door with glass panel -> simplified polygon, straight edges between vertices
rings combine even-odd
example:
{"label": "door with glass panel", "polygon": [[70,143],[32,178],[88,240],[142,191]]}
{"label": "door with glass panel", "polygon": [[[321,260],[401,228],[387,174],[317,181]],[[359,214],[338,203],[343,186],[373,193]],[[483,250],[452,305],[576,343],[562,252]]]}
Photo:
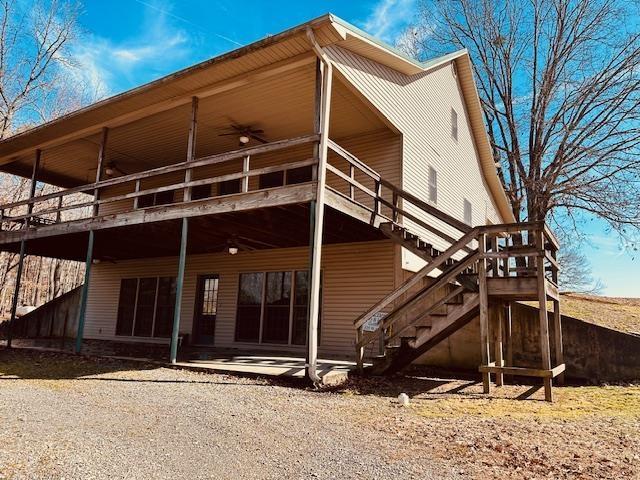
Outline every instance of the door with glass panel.
{"label": "door with glass panel", "polygon": [[197,284],[195,313],[193,331],[193,343],[199,345],[212,345],[214,341],[215,325],[217,312],[219,276],[216,274],[205,275],[199,276]]}

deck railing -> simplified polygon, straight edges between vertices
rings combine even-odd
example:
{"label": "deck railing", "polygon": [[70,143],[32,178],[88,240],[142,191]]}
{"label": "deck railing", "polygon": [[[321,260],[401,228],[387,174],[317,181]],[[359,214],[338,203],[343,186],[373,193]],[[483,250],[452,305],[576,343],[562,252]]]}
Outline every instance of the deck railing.
{"label": "deck railing", "polygon": [[[168,200],[161,205],[195,202],[180,193],[198,186],[218,184],[229,181],[239,181],[241,194],[264,189],[252,188],[249,179],[271,173],[289,171],[295,169],[317,165],[318,161],[311,152],[301,160],[254,168],[251,159],[263,154],[282,152],[288,149],[317,143],[319,135],[309,135],[236,150],[160,167],[132,174],[124,175],[7,204],[0,206],[0,230],[10,230],[54,224],[91,217],[94,208],[119,202],[130,201],[129,206],[124,208],[124,212],[147,208],[139,203],[141,198],[165,192],[178,192]],[[185,182],[185,174],[188,170],[193,173],[211,166],[223,166],[230,169],[231,162],[241,160],[243,164],[235,166],[236,170],[222,175],[207,176]],[[143,188],[143,181],[156,179],[169,174],[174,174],[178,180],[169,180],[168,184],[151,188]],[[112,188],[117,188],[127,192],[108,196],[101,194]],[[70,211],[74,212],[73,218],[64,218],[62,214]],[[213,193],[206,198],[215,198],[223,195]]]}

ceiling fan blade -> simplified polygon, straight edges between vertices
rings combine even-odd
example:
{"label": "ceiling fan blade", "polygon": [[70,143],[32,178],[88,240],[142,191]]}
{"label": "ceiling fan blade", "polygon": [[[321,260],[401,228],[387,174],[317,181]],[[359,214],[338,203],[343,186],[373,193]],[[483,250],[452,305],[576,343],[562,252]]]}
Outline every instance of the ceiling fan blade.
{"label": "ceiling fan blade", "polygon": [[218,136],[236,136],[239,134],[236,132],[229,132],[231,133],[226,133],[218,134]]}
{"label": "ceiling fan blade", "polygon": [[267,140],[262,137],[250,132],[248,135],[250,137],[264,144],[269,143],[268,140]]}

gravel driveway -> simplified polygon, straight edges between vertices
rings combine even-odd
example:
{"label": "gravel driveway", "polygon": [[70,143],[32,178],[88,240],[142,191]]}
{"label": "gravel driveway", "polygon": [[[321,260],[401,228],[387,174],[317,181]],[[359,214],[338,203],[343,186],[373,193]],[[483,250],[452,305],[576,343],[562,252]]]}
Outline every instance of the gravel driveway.
{"label": "gravel driveway", "polygon": [[321,393],[284,385],[277,385],[258,379],[246,379],[216,374],[205,374],[110,361],[80,360],[63,355],[0,351],[0,478],[132,479],[269,478],[422,478],[451,478],[444,464],[407,453],[401,437],[374,429],[371,421],[372,409],[381,409],[380,416],[398,411],[388,398],[372,399],[352,395]]}

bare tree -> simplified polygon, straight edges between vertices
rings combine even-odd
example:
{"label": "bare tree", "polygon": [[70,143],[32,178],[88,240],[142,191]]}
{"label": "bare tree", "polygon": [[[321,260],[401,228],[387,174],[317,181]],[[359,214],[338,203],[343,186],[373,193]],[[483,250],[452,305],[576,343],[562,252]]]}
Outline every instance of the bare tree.
{"label": "bare tree", "polygon": [[[82,82],[82,75],[74,75],[74,69],[82,67],[73,63],[70,51],[77,34],[77,19],[79,4],[73,0],[37,0],[26,2],[0,0],[0,139],[41,122],[47,121],[80,107],[97,98],[97,92],[92,92],[87,84]],[[19,304],[40,305],[82,283],[83,269],[81,264],[67,260],[26,257],[19,298]],[[15,286],[17,254],[9,252],[0,252],[0,318],[7,316]],[[27,197],[29,189],[29,180],[0,173],[0,203],[10,203]],[[37,194],[51,193],[58,188],[50,185],[37,184]],[[16,224],[10,226],[5,223],[4,228],[19,228]]]}
{"label": "bare tree", "polygon": [[401,47],[413,54],[432,55],[466,47],[472,57],[487,126],[495,157],[501,166],[500,174],[517,220],[540,220],[549,218],[566,231],[579,232],[579,223],[589,216],[599,217],[628,241],[637,235],[640,228],[640,38],[637,4],[623,0],[427,0],[421,5],[420,21],[401,37]]}
{"label": "bare tree", "polygon": [[52,100],[54,105],[61,105],[54,96],[64,89],[66,80],[61,77],[61,71],[71,66],[67,49],[76,34],[76,25],[78,6],[76,2],[58,0],[27,2],[0,0],[0,140],[9,134],[13,129],[44,120],[38,114]]}

